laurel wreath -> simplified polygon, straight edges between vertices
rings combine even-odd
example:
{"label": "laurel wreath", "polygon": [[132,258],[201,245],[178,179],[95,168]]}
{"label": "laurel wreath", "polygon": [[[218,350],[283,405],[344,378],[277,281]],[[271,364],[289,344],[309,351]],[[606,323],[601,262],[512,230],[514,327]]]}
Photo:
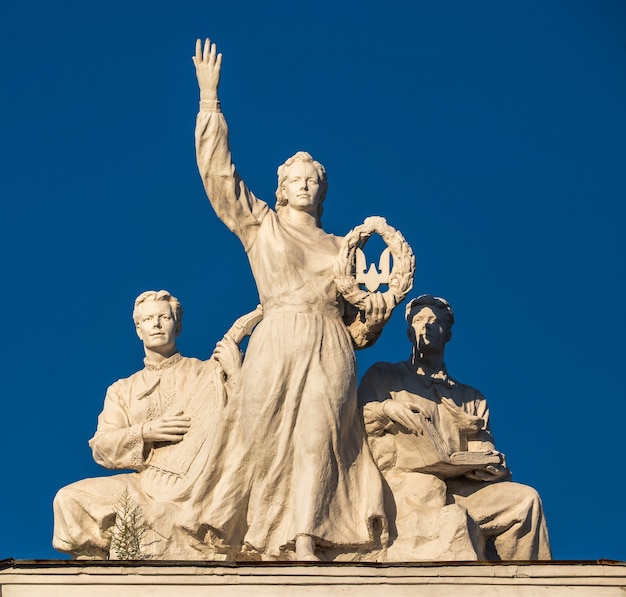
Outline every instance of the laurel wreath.
{"label": "laurel wreath", "polygon": [[382,294],[387,304],[397,305],[403,301],[412,288],[415,269],[415,258],[410,246],[399,231],[388,225],[384,217],[378,216],[372,216],[365,219],[364,223],[354,228],[344,237],[340,249],[338,266],[335,281],[337,288],[347,301],[360,309],[365,308],[365,300],[370,293],[366,290],[362,290],[356,280],[354,272],[356,249],[363,247],[368,239],[375,233],[379,235],[390,249],[393,259],[393,265],[387,290]]}

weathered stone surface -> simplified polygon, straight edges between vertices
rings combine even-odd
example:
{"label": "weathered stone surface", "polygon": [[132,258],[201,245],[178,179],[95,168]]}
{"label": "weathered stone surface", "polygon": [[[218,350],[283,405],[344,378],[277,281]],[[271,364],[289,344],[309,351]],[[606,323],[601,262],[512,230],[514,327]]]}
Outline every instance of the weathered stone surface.
{"label": "weathered stone surface", "polygon": [[[227,126],[218,97],[222,58],[212,43],[198,40],[194,60],[201,98],[196,125],[197,163],[207,195],[218,218],[239,238],[249,260],[262,306],[240,319],[219,344],[209,362],[182,357],[175,347],[183,313],[177,300],[165,291],[143,293],[136,301],[133,317],[146,354],[145,369],[110,386],[91,446],[96,462],[110,469],[130,469],[138,472],[80,481],[60,490],[55,500],[54,547],[77,558],[377,562],[440,560],[548,560],[550,549],[540,498],[532,488],[511,482],[504,455],[496,450],[490,430],[487,402],[478,391],[449,378],[442,359],[454,317],[446,301],[426,294],[410,303],[406,314],[414,353],[408,362],[375,364],[365,375],[359,392],[364,411],[358,409],[355,350],[371,346],[412,286],[416,259],[402,235],[381,217],[370,217],[342,239],[322,230],[321,219],[327,188],[326,170],[306,152],[298,152],[279,167],[275,209],[255,196],[238,174],[231,156]],[[361,246],[375,232],[387,243],[378,265],[368,266]],[[251,335],[244,358],[237,345],[246,334]]]}
{"label": "weathered stone surface", "polygon": [[184,597],[337,597],[459,597],[538,597],[622,597],[626,589],[626,564],[589,562],[565,564],[561,563],[425,564],[381,565],[373,564],[352,565],[308,564],[240,564],[236,565],[172,563],[147,564],[133,563],[123,566],[113,562],[89,562],[55,561],[23,562],[4,562],[4,569],[0,570],[0,591],[3,597],[101,597],[170,597],[174,595]]}

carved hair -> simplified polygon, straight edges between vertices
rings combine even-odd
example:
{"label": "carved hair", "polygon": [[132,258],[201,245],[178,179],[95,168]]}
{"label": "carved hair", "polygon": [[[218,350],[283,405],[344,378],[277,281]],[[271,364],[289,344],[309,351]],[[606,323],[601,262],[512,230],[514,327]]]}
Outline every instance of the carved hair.
{"label": "carved hair", "polygon": [[412,321],[416,314],[424,307],[434,307],[443,314],[445,322],[450,331],[454,323],[454,314],[449,304],[445,299],[428,294],[425,294],[413,299],[407,304],[405,312],[405,318],[409,327],[411,327]]}
{"label": "carved hair", "polygon": [[161,290],[159,291],[145,291],[138,296],[135,301],[133,311],[133,319],[136,325],[138,325],[140,317],[142,304],[147,301],[167,301],[170,305],[173,316],[175,322],[181,323],[182,319],[182,308],[180,302],[167,291],[165,290]]}
{"label": "carved hair", "polygon": [[308,152],[300,151],[290,157],[277,169],[278,181],[278,186],[276,192],[276,210],[277,212],[288,204],[287,199],[284,197],[283,186],[288,176],[288,168],[297,162],[304,163],[310,163],[315,167],[319,175],[320,191],[320,196],[318,206],[318,212],[317,216],[318,224],[321,228],[321,218],[323,211],[323,205],[328,187],[326,171],[322,164],[314,160]]}

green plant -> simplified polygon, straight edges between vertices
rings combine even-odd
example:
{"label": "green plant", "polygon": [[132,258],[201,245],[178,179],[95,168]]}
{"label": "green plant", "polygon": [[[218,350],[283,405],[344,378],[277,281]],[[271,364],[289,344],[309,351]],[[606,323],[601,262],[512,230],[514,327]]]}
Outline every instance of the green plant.
{"label": "green plant", "polygon": [[141,508],[132,499],[127,489],[125,489],[119,500],[119,507],[115,510],[116,514],[115,524],[110,530],[110,558],[122,560],[136,560],[149,559],[149,555],[144,552],[146,545],[143,541],[150,528],[146,522]]}

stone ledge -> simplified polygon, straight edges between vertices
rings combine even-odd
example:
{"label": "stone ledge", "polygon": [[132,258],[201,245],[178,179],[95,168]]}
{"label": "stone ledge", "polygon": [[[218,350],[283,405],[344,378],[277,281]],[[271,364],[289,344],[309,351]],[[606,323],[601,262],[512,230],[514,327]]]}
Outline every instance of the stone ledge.
{"label": "stone ledge", "polygon": [[0,596],[5,597],[108,597],[114,592],[115,597],[162,597],[174,595],[178,597],[212,596],[241,597],[333,596],[356,597],[390,596],[397,597],[444,597],[460,595],[464,597],[534,597],[538,595],[553,597],[600,597],[623,596],[626,592],[626,563],[602,560],[573,562],[423,563],[373,564],[333,563],[245,563],[158,561],[141,562],[54,560],[0,560]]}

